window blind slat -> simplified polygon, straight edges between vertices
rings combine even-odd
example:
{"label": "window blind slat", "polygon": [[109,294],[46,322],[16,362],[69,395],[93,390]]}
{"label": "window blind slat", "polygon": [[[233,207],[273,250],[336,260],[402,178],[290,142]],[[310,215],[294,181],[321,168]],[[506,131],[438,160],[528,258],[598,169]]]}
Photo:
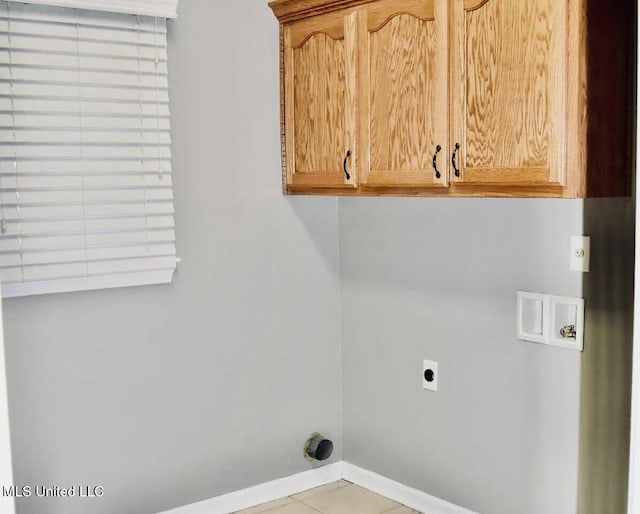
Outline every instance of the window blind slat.
{"label": "window blind slat", "polygon": [[79,126],[78,114],[63,113],[57,116],[52,116],[45,113],[28,113],[0,111],[0,126],[7,127],[25,128],[37,130],[68,128],[74,129],[115,131],[122,130],[138,130],[149,131],[160,130],[168,132],[170,128],[168,117],[146,116],[142,118],[138,115],[122,116],[99,116],[93,117],[83,112],[82,127]]}
{"label": "window blind slat", "polygon": [[[79,189],[73,190],[58,190],[54,191],[48,190],[25,190],[20,192],[19,204],[36,204],[77,203],[84,204],[94,202],[105,202],[116,203],[136,201],[141,202],[152,200],[173,200],[172,187],[168,186],[144,190],[142,186],[137,189],[127,188],[96,190],[84,190]],[[5,187],[1,199],[5,205],[16,200],[15,192]]]}
{"label": "window blind slat", "polygon": [[106,145],[84,144],[80,146],[66,145],[48,145],[34,144],[14,146],[10,143],[0,143],[0,160],[14,160],[14,153],[18,159],[40,159],[81,160],[101,159],[105,160],[114,159],[142,159],[157,157],[168,160],[171,156],[170,148],[164,144],[158,147],[152,144],[141,147],[139,143],[128,145],[122,144]]}
{"label": "window blind slat", "polygon": [[[118,245],[112,245],[100,247],[94,246],[86,248],[82,245],[52,248],[22,248],[23,257],[24,261],[17,260],[13,266],[20,266],[22,263],[27,264],[61,262],[76,260],[75,259],[64,257],[68,255],[78,255],[81,251],[85,256],[89,256],[95,260],[106,260],[115,258],[130,257],[138,257],[167,255],[171,253],[175,253],[175,247],[174,243],[170,241],[155,240],[142,243],[126,243]],[[0,254],[5,255],[6,251],[0,249]]]}
{"label": "window blind slat", "polygon": [[160,168],[165,173],[172,171],[170,160],[153,158],[145,160],[137,159],[123,159],[115,161],[105,161],[97,160],[93,161],[69,160],[55,160],[51,159],[44,162],[40,160],[21,160],[17,164],[10,158],[6,160],[0,160],[0,174],[9,174],[15,176],[16,171],[27,174],[36,173],[79,173],[110,174],[140,172],[157,172]]}
{"label": "window blind slat", "polygon": [[[137,174],[103,175],[40,175],[28,176],[10,177],[3,175],[2,179],[5,183],[5,189],[36,190],[48,189],[63,190],[71,190],[84,189],[88,190],[105,189],[135,189],[146,188],[171,187],[171,180],[169,176],[161,176],[157,174],[149,173],[144,176]],[[54,192],[52,199],[56,198]]]}
{"label": "window blind slat", "polygon": [[148,116],[169,116],[169,106],[164,103],[156,104],[146,102],[141,105],[137,102],[128,103],[107,101],[102,102],[86,100],[81,101],[47,100],[12,99],[7,97],[0,97],[0,111],[10,111],[14,106],[17,111],[48,113],[52,116],[69,116],[77,118],[84,115],[94,116],[104,115],[140,117],[141,115]]}
{"label": "window blind slat", "polygon": [[17,38],[40,38],[59,39],[63,40],[72,38],[82,41],[107,41],[123,46],[133,45],[148,46],[166,48],[166,32],[159,24],[157,37],[152,27],[145,27],[144,19],[140,17],[140,30],[130,28],[119,30],[76,22],[60,23],[22,19],[15,15],[16,11],[12,10],[10,20],[6,11],[0,11],[0,33],[10,33]]}
{"label": "window blind slat", "polygon": [[79,263],[85,261],[91,262],[139,259],[143,259],[149,257],[163,257],[175,255],[175,246],[168,244],[159,244],[157,245],[141,246],[121,247],[111,248],[106,251],[102,249],[92,249],[87,253],[82,249],[74,249],[51,252],[35,252],[25,253],[23,257],[23,263],[16,262],[15,267],[26,266],[46,265],[75,262]]}
{"label": "window blind slat", "polygon": [[[133,144],[133,140],[137,137],[139,143],[151,146],[160,144],[169,147],[171,142],[170,132],[166,131],[145,130],[140,128],[125,132],[112,130],[104,131],[77,129],[73,131],[65,130],[48,130],[44,128],[36,130],[0,126],[0,144],[12,146],[14,141],[19,144],[74,143],[80,139],[80,132],[82,131],[83,144],[89,145],[94,144]],[[13,133],[15,129],[15,138]]]}
{"label": "window blind slat", "polygon": [[29,20],[36,23],[43,23],[53,25],[79,25],[89,27],[105,28],[115,32],[133,32],[139,28],[144,32],[152,32],[156,30],[161,34],[166,33],[165,19],[157,18],[157,27],[154,22],[154,18],[149,16],[131,16],[87,10],[80,10],[51,7],[43,5],[28,5],[20,3],[12,3],[10,8],[4,0],[0,6],[0,17],[6,18],[10,15],[12,20]]}
{"label": "window blind slat", "polygon": [[175,256],[158,256],[160,257],[138,258],[108,261],[89,261],[83,262],[61,263],[33,266],[25,266],[19,269],[24,275],[24,281],[49,280],[63,278],[88,276],[115,273],[129,273],[138,271],[141,269],[148,271],[162,269],[168,269],[175,266]]}
{"label": "window blind slat", "polygon": [[[11,54],[12,65],[17,74],[21,68],[32,68],[50,72],[58,70],[65,70],[71,68],[78,68],[82,71],[100,70],[106,72],[116,72],[140,75],[143,81],[151,79],[155,85],[155,71],[156,63],[152,56],[145,59],[136,59],[118,58],[114,56],[102,57],[92,56],[88,57],[73,55],[53,55],[35,51],[24,51],[20,52],[13,50]],[[167,76],[167,62],[161,59],[158,63],[158,73],[162,76]],[[0,46],[0,62],[8,62],[9,56],[9,49]],[[2,68],[7,68],[6,63]]]}
{"label": "window blind slat", "polygon": [[[22,285],[26,295],[46,284],[55,290],[84,289],[84,284],[114,284],[166,282],[167,273],[175,268],[175,245],[165,19],[18,4],[0,0],[0,249],[0,275],[10,297],[20,293]],[[63,289],[56,289],[55,283],[64,283]],[[147,278],[135,278],[138,272]]]}
{"label": "window blind slat", "polygon": [[40,63],[18,64],[10,66],[0,63],[0,79],[19,81],[39,81],[45,75],[47,81],[61,82],[72,84],[79,83],[81,88],[84,84],[107,84],[116,87],[125,87],[136,88],[140,86],[167,88],[167,74],[161,74],[157,76],[153,73],[144,70],[142,65],[140,73],[133,70],[123,69],[126,67],[110,68],[93,66],[93,67],[72,68],[64,63],[58,64],[55,59],[34,59]]}
{"label": "window blind slat", "polygon": [[[136,87],[129,87],[109,88],[101,86],[81,86],[82,102],[94,100],[101,101],[123,101],[127,103],[142,101],[144,103],[159,102],[167,104],[169,100],[167,88],[158,88],[154,86],[142,88]],[[20,98],[30,97],[38,99],[66,99],[77,102],[78,88],[75,84],[37,83],[12,83],[7,79],[6,81],[0,81],[0,97],[12,98],[10,97]]]}
{"label": "window blind slat", "polygon": [[151,201],[126,204],[86,204],[36,205],[20,205],[20,213],[15,206],[4,207],[5,220],[11,221],[53,218],[76,217],[85,216],[89,217],[136,216],[167,214],[174,214],[174,209],[171,201]]}
{"label": "window blind slat", "polygon": [[48,37],[44,34],[30,35],[15,33],[13,23],[10,30],[6,23],[5,27],[0,21],[0,47],[4,53],[11,49],[17,58],[21,56],[37,56],[36,52],[50,56],[67,57],[72,57],[77,60],[76,65],[83,67],[104,67],[104,62],[116,61],[153,62],[158,61],[163,66],[158,69],[166,71],[167,49],[163,46],[156,46],[152,40],[144,40],[128,42],[104,40],[89,37],[77,36],[74,26],[65,37]]}
{"label": "window blind slat", "polygon": [[4,253],[9,252],[45,250],[52,251],[73,248],[108,248],[143,244],[143,245],[159,243],[173,243],[175,236],[173,229],[163,229],[159,228],[147,231],[123,232],[114,232],[90,235],[85,239],[84,234],[61,234],[53,235],[49,234],[18,236],[5,237],[0,239],[0,252]]}

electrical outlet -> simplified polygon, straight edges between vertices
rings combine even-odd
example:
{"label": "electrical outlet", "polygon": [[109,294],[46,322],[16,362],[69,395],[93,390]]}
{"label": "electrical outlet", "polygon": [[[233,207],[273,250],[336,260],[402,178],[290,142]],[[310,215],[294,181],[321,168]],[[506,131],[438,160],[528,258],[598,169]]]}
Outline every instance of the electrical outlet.
{"label": "electrical outlet", "polygon": [[423,360],[423,376],[422,378],[423,388],[431,391],[438,392],[438,362],[429,360]]}
{"label": "electrical outlet", "polygon": [[589,272],[590,268],[590,236],[571,236],[570,243],[570,268],[572,271]]}

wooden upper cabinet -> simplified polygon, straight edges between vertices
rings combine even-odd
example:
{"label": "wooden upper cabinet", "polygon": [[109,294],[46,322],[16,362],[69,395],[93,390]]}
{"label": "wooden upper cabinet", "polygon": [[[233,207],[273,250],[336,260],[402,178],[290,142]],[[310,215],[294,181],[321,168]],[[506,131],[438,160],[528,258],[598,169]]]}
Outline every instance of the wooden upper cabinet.
{"label": "wooden upper cabinet", "polygon": [[365,5],[360,17],[360,48],[359,99],[360,140],[359,159],[361,163],[360,182],[362,186],[402,188],[446,186],[448,181],[447,139],[448,135],[447,84],[448,71],[447,48],[446,0],[382,0]]}
{"label": "wooden upper cabinet", "polygon": [[634,150],[635,46],[637,28],[627,0],[392,0],[275,0],[269,4],[281,23],[283,171],[286,193],[308,194],[553,197],[621,196],[630,194]]}
{"label": "wooden upper cabinet", "polygon": [[356,149],[356,24],[357,18],[355,12],[348,14],[339,11],[295,22],[283,28],[284,90],[284,125],[286,156],[286,183],[293,192],[297,188],[316,188],[339,189],[355,187],[357,162]]}
{"label": "wooden upper cabinet", "polygon": [[459,184],[486,185],[543,186],[566,184],[566,162],[565,158],[567,103],[567,2],[555,0],[453,0],[451,16],[451,76],[450,99],[452,123],[452,181]]}

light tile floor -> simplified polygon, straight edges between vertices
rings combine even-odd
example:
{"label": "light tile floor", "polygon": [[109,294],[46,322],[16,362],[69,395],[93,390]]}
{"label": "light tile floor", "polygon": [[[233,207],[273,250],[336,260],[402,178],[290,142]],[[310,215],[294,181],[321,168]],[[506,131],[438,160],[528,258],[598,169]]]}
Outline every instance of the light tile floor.
{"label": "light tile floor", "polygon": [[339,481],[242,511],[237,514],[346,514],[401,514],[420,513],[391,500],[346,481]]}

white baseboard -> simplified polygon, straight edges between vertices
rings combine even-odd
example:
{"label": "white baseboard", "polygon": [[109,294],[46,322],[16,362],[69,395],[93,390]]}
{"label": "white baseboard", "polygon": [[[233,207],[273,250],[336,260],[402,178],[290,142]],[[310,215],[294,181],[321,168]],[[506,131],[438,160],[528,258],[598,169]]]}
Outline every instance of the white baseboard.
{"label": "white baseboard", "polygon": [[372,491],[411,508],[427,514],[478,514],[472,511],[438,498],[385,477],[343,461],[343,478],[348,481]]}
{"label": "white baseboard", "polygon": [[472,511],[440,499],[349,463],[343,461],[300,473],[192,504],[167,511],[159,514],[227,514],[255,506],[342,479],[348,481],[426,514],[478,514]]}
{"label": "white baseboard", "polygon": [[227,514],[252,507],[258,505],[336,481],[342,479],[342,461],[325,466],[261,484],[213,498],[170,510],[160,514]]}

